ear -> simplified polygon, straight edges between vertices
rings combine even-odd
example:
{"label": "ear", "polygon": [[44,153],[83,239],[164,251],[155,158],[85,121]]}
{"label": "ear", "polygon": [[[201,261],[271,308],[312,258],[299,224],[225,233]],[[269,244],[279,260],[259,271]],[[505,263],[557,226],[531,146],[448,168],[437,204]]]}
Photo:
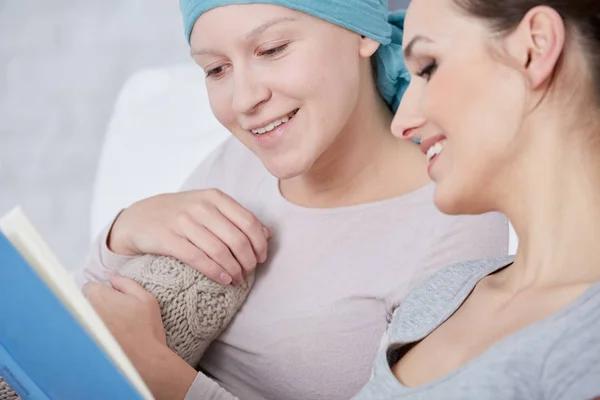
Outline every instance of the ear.
{"label": "ear", "polygon": [[533,8],[524,16],[517,29],[513,32],[509,51],[516,55],[533,90],[545,86],[552,77],[560,59],[565,43],[565,26],[562,18],[553,8],[545,6],[538,6]]}
{"label": "ear", "polygon": [[380,45],[380,43],[374,40],[364,36],[361,36],[359,47],[359,55],[364,58],[368,58],[372,56],[376,52]]}

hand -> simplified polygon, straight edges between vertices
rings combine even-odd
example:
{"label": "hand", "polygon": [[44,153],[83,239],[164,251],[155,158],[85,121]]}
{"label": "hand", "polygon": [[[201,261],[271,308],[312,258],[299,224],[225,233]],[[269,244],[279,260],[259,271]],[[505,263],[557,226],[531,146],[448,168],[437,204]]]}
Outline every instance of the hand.
{"label": "hand", "polygon": [[107,326],[157,400],[162,399],[183,399],[188,391],[196,376],[196,371],[167,347],[165,334],[157,299],[150,294],[134,281],[113,273],[110,277],[110,282],[113,288],[95,283],[87,283],[83,288],[83,293]]}
{"label": "hand", "polygon": [[167,346],[166,336],[157,299],[136,282],[113,272],[109,278],[112,287],[96,283],[86,283],[83,288],[83,293],[128,355],[136,365],[135,360],[143,359],[146,353],[145,349]]}
{"label": "hand", "polygon": [[123,255],[153,254],[171,256],[196,269],[216,282],[238,285],[243,283],[243,277],[254,270],[257,264],[265,261],[267,257],[267,241],[270,237],[270,231],[251,213],[230,197],[219,190],[198,190],[155,196],[136,203],[123,211],[117,218],[110,232],[107,245],[113,252]]}

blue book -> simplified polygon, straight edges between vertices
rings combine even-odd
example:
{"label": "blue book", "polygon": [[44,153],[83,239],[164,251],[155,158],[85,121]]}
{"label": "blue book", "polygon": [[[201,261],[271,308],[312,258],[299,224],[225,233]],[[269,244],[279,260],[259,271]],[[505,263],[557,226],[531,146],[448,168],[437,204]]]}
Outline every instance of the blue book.
{"label": "blue book", "polygon": [[69,274],[62,266],[20,208],[16,208],[0,220],[0,376],[24,400],[57,400],[61,399],[90,400],[138,400],[154,399],[149,390],[108,329],[85,298]]}

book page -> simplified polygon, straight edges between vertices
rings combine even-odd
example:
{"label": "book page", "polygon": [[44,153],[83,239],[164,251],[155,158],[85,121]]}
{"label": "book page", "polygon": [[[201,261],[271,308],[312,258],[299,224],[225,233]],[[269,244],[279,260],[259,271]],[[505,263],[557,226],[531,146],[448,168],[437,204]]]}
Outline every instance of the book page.
{"label": "book page", "polygon": [[20,208],[15,208],[0,220],[0,230],[17,249],[65,306],[87,331],[90,335],[145,399],[153,399],[152,395],[135,368],[125,354],[116,340],[67,272]]}

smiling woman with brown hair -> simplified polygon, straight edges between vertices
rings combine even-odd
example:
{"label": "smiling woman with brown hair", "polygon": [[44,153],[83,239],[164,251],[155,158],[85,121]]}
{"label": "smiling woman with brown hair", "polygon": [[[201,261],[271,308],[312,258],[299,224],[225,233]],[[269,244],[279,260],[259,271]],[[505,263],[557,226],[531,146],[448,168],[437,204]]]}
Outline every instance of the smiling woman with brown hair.
{"label": "smiling woman with brown hair", "polygon": [[[513,224],[521,241],[516,257],[458,264],[439,271],[407,296],[395,315],[375,365],[374,377],[356,400],[529,399],[589,399],[600,395],[600,159],[600,3],[596,0],[413,0],[407,14],[404,42],[407,65],[414,76],[392,125],[395,135],[419,139],[429,161],[428,172],[436,184],[435,202],[441,211],[451,214],[478,214],[493,211],[504,212]],[[447,93],[461,94],[458,102]]]}

